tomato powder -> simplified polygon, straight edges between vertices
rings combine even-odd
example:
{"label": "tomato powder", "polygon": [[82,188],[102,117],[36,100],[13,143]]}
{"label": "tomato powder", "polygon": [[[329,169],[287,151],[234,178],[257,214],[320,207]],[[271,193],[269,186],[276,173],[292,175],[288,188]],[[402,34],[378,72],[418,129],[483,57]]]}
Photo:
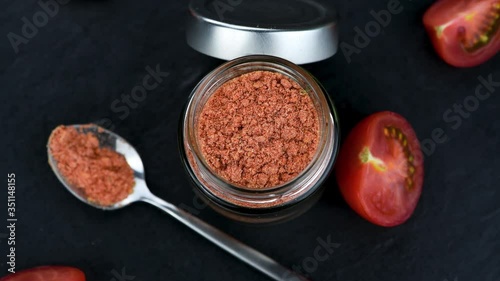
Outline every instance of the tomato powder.
{"label": "tomato powder", "polygon": [[100,147],[98,138],[90,132],[84,133],[71,126],[58,126],[52,133],[50,137],[48,146],[59,171],[69,184],[82,190],[88,200],[103,206],[111,206],[125,199],[128,195],[132,193],[135,183],[133,171],[126,161],[124,156],[116,152],[104,147]]}
{"label": "tomato powder", "polygon": [[294,80],[282,74],[268,71],[254,71],[229,80],[219,87],[204,106],[198,120],[197,129],[198,142],[205,161],[212,170],[220,177],[233,185],[253,189],[260,189],[278,186],[291,181],[306,169],[316,153],[319,141],[319,124],[318,113],[308,93]]}

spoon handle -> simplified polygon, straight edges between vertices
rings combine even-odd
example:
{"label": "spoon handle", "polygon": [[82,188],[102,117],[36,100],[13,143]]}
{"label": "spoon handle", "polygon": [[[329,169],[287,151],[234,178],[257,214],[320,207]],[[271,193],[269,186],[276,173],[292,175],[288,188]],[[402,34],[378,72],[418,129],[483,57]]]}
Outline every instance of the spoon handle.
{"label": "spoon handle", "polygon": [[259,252],[237,240],[189,213],[171,204],[152,194],[140,199],[143,201],[151,204],[161,209],[204,237],[229,253],[236,257],[275,280],[298,281],[304,281],[308,279],[284,267],[269,257]]}

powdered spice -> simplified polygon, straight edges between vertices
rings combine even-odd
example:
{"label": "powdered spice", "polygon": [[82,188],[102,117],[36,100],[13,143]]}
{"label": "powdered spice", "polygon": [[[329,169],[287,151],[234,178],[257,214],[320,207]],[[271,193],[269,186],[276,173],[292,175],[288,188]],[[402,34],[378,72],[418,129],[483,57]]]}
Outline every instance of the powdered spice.
{"label": "powdered spice", "polygon": [[80,188],[86,196],[88,200],[103,206],[109,206],[121,201],[127,197],[133,190],[135,184],[133,171],[125,160],[124,156],[107,148],[101,148],[97,137],[91,133],[84,133],[79,131],[73,127],[59,126],[52,132],[48,145],[52,155],[57,164],[57,168],[70,185]]}
{"label": "powdered spice", "polygon": [[197,128],[199,146],[207,164],[219,176],[230,183],[238,186],[255,189],[274,187],[290,181],[299,175],[310,163],[317,149],[319,138],[319,127],[318,114],[311,99],[307,93],[298,83],[282,74],[268,71],[255,71],[240,76],[228,81],[218,88],[204,106],[199,117]]}

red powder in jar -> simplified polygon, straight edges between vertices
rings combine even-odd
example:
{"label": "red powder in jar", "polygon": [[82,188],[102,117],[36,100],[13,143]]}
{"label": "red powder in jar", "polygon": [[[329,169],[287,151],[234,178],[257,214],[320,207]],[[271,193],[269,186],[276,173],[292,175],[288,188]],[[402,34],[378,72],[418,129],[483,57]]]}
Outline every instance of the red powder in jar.
{"label": "red powder in jar", "polygon": [[103,206],[109,206],[119,202],[126,198],[133,190],[135,183],[133,171],[125,160],[124,156],[107,148],[100,148],[99,141],[92,133],[83,133],[78,131],[74,127],[58,126],[51,134],[48,145],[52,155],[57,164],[57,168],[69,184],[82,190],[89,201],[94,202]]}
{"label": "red powder in jar", "polygon": [[197,125],[197,134],[201,152],[210,168],[219,176],[230,183],[238,186],[255,189],[274,187],[290,181],[299,175],[311,161],[317,149],[319,140],[319,125],[318,114],[311,99],[305,90],[293,80],[281,74],[267,71],[255,71],[240,76],[228,81],[218,88],[203,107]]}

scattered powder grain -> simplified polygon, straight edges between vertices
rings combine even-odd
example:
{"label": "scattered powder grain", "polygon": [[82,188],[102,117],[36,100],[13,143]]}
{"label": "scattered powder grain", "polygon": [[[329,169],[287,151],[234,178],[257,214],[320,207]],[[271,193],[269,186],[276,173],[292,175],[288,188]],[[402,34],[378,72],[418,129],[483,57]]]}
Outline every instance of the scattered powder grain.
{"label": "scattered powder grain", "polygon": [[206,162],[216,174],[230,183],[238,186],[255,189],[269,188],[286,183],[298,176],[307,166],[311,161],[317,149],[319,138],[319,127],[318,114],[311,99],[305,90],[297,83],[291,79],[281,74],[267,71],[254,71],[240,76],[228,81],[218,88],[205,104],[199,117],[197,128],[199,145]]}
{"label": "scattered powder grain", "polygon": [[88,200],[103,206],[109,206],[121,201],[127,197],[133,190],[135,184],[133,171],[125,160],[124,156],[109,149],[100,147],[97,137],[90,133],[83,133],[78,131],[73,127],[59,126],[53,131],[49,140],[49,148],[57,164],[57,168],[68,182],[68,183],[81,189],[87,197]]}

